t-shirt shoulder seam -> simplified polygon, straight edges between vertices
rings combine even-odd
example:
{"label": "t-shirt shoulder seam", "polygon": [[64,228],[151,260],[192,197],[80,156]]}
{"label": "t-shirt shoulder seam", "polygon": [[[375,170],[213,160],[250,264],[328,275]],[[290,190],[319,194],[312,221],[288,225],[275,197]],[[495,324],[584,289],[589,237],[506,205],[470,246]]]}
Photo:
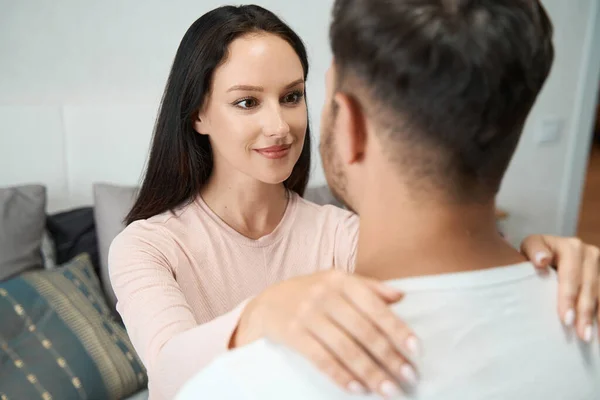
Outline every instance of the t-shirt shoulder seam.
{"label": "t-shirt shoulder seam", "polygon": [[[180,248],[180,246],[175,239],[173,233],[163,225],[167,221],[151,221],[149,218],[144,220],[139,220],[132,223],[142,224],[146,224],[155,230],[155,234],[162,236],[166,239],[173,248]],[[156,251],[161,255],[168,264],[174,273],[177,273],[177,267],[176,265],[168,254],[169,252],[164,250],[159,246],[146,239],[146,243],[152,247]],[[130,233],[123,230],[118,236]],[[145,235],[140,235],[141,238]],[[170,215],[168,219],[172,218]],[[136,228],[141,228],[139,227],[133,227]]]}

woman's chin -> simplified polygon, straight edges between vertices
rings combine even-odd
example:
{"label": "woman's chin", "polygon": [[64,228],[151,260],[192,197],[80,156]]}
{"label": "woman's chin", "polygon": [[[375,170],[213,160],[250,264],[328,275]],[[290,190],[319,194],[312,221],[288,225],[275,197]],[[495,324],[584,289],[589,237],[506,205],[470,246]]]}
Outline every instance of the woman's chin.
{"label": "woman's chin", "polygon": [[291,173],[292,173],[293,167],[291,168],[280,168],[276,170],[266,171],[261,175],[259,179],[263,182],[269,184],[280,184],[290,177]]}

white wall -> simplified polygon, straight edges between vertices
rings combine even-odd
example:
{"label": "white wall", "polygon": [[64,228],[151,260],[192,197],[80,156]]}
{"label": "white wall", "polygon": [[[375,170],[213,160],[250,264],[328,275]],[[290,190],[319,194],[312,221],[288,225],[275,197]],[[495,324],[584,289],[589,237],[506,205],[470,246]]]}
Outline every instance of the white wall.
{"label": "white wall", "polygon": [[[223,3],[217,0],[134,1],[106,0],[101,2],[74,0],[41,1],[25,0],[0,0],[0,186],[30,182],[42,182],[49,187],[50,211],[91,203],[91,185],[96,180],[135,185],[139,180],[146,156],[158,102],[179,41],[190,24],[203,13]],[[581,155],[574,145],[588,134],[591,118],[581,111],[580,101],[590,96],[585,87],[598,87],[588,67],[596,61],[592,55],[600,52],[600,37],[594,46],[591,36],[599,32],[593,28],[599,0],[543,0],[555,24],[557,57],[550,79],[531,116],[517,154],[504,183],[498,202],[513,215],[506,225],[510,236],[517,239],[530,232],[558,232],[563,222],[564,208],[578,208],[577,200],[568,204],[568,183],[573,176],[581,176],[581,168],[572,171],[572,157]],[[327,30],[332,0],[260,0],[254,1],[278,13],[297,31],[307,44],[312,65],[307,88],[313,133],[318,134],[320,109],[324,98],[323,75],[330,61]],[[548,115],[565,118],[565,133],[558,143],[539,148],[535,140],[535,128],[540,119]],[[312,185],[325,183],[316,151]]]}
{"label": "white wall", "polygon": [[[505,178],[498,200],[499,205],[507,209],[512,216],[506,223],[506,230],[514,242],[531,233],[547,233],[569,235],[575,235],[575,224],[565,224],[566,219],[578,214],[580,194],[592,130],[592,113],[581,109],[583,102],[593,109],[597,92],[600,69],[600,5],[598,0],[542,0],[552,19],[555,30],[554,41],[556,56],[550,76],[528,119],[524,134]],[[538,144],[537,140],[542,122],[547,118],[558,118],[564,120],[564,129],[558,142],[545,145]],[[573,185],[573,181],[579,181],[579,186]]]}

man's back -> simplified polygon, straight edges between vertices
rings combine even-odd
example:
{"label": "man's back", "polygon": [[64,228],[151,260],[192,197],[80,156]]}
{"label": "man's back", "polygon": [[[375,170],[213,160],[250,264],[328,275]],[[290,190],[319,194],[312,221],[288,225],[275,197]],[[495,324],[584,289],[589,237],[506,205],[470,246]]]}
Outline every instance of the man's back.
{"label": "man's back", "polygon": [[[570,332],[564,329],[556,315],[557,282],[553,273],[541,278],[530,263],[470,272],[389,281],[390,285],[405,291],[406,298],[392,307],[413,329],[422,342],[424,353],[418,363],[421,380],[413,395],[404,397],[418,399],[511,399],[556,399],[583,400],[600,398],[600,348],[596,340],[589,344],[582,343]],[[282,347],[263,340],[232,352],[215,362],[191,381],[183,390],[179,399],[184,400],[202,397],[226,399],[341,399],[370,398],[370,396],[351,396],[337,387],[301,357]]]}

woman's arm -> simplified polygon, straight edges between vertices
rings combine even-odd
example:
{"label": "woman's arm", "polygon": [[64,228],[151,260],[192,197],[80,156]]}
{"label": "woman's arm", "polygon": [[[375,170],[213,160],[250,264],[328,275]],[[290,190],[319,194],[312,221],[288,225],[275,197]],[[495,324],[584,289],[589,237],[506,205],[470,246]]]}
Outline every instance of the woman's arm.
{"label": "woman's arm", "polygon": [[238,323],[240,315],[248,301],[244,301],[233,310],[204,324],[198,325],[188,330],[175,335],[166,341],[161,349],[157,350],[156,357],[154,383],[153,388],[158,390],[164,398],[173,399],[178,390],[184,385],[187,380],[217,357],[228,350],[231,335]]}
{"label": "woman's arm", "polygon": [[185,381],[216,357],[227,350],[231,335],[237,324],[246,301],[227,313],[209,322],[199,325],[175,277],[180,259],[177,245],[163,228],[145,223],[134,223],[115,239],[111,246],[109,257],[109,263],[111,282],[118,301],[117,307],[133,344],[148,372],[154,396],[160,393],[160,398],[172,399]]}

